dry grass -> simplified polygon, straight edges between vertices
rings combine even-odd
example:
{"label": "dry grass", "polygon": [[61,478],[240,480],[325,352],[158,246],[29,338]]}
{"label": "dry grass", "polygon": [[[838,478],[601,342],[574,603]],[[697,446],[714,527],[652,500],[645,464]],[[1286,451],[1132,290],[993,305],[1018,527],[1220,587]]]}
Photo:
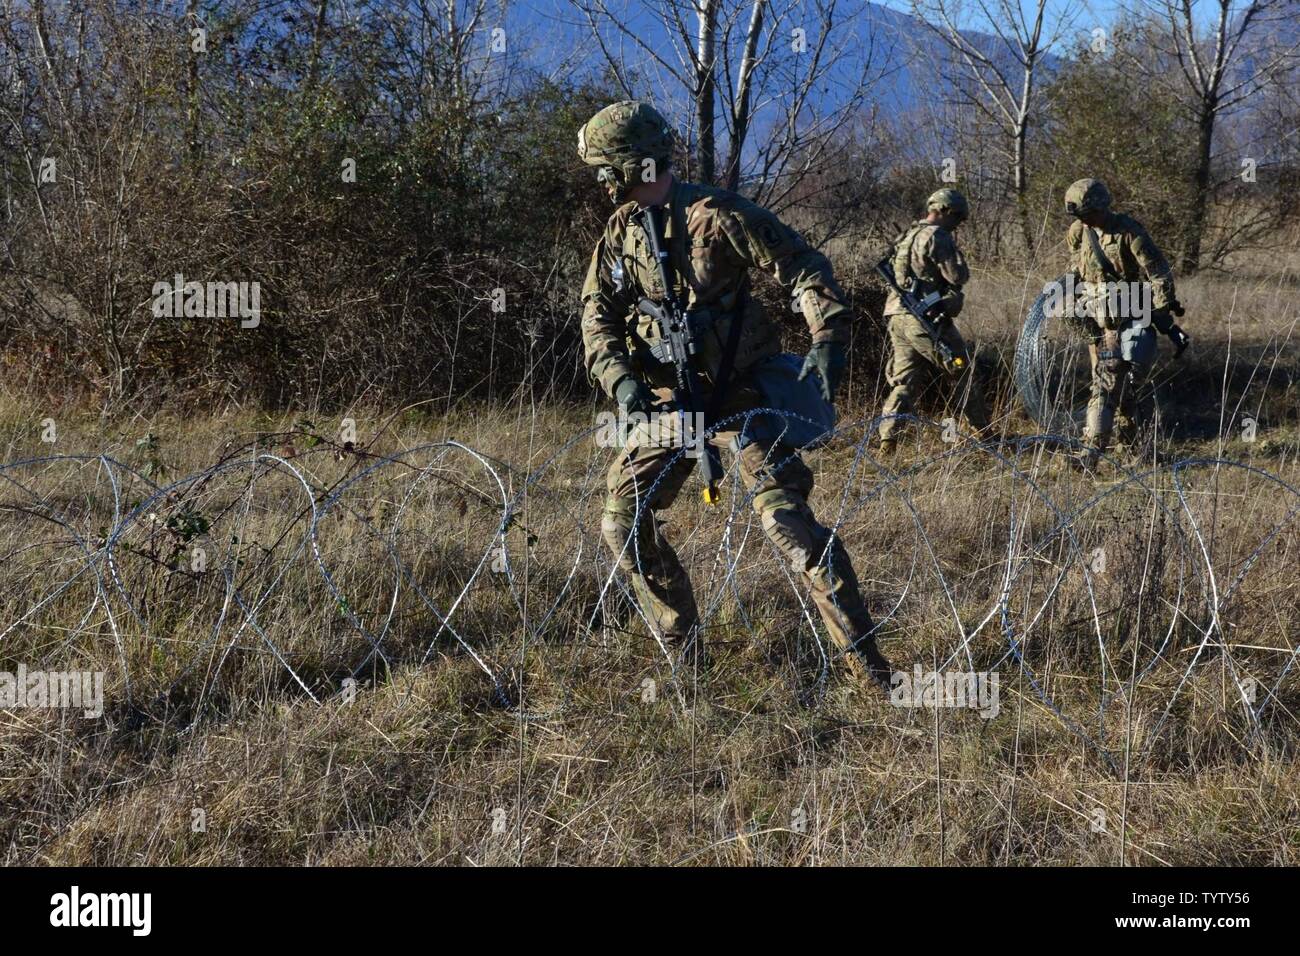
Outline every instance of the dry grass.
{"label": "dry grass", "polygon": [[[1019,478],[992,456],[918,438],[915,471],[894,482],[856,452],[862,428],[815,456],[818,513],[832,521],[848,488],[841,528],[897,666],[936,661],[1000,671],[1000,713],[988,720],[971,711],[897,708],[834,673],[825,685],[798,595],[740,501],[729,529],[734,562],[717,558],[725,521],[683,495],[667,526],[694,575],[719,659],[705,682],[678,681],[615,584],[596,530],[607,451],[567,439],[592,425],[595,408],[465,407],[437,413],[354,411],[360,444],[407,463],[387,465],[311,443],[306,432],[335,437],[339,416],[151,412],[105,422],[86,410],[47,410],[10,395],[0,411],[3,460],[100,451],[167,484],[205,471],[248,441],[294,466],[239,464],[152,502],[146,481],[92,459],[11,466],[0,494],[0,632],[0,666],[105,671],[105,719],[28,708],[0,715],[0,861],[82,864],[173,863],[1220,864],[1300,862],[1299,668],[1283,671],[1297,645],[1296,524],[1297,482],[1291,278],[1236,282],[1210,277],[1182,287],[1197,345],[1171,396],[1188,410],[1167,449],[1179,458],[1225,455],[1258,468],[1161,469],[1141,485],[1094,484],[1059,470],[1042,447],[1023,451]],[[964,323],[998,356],[1006,356],[1024,302],[1023,283],[981,276]],[[114,563],[98,585],[73,532],[101,557],[115,502],[147,504],[113,541]],[[491,569],[502,495],[489,464],[521,507],[506,533],[510,575]],[[1237,698],[1245,678],[1278,695],[1256,724]],[[453,627],[512,698],[503,708],[485,671],[438,622],[454,603]],[[184,513],[204,515],[211,527],[189,540],[165,524]],[[855,381],[849,400],[864,411],[879,403],[874,383]],[[1259,442],[1240,441],[1241,410],[1259,411]],[[194,544],[207,546],[208,570],[186,573]],[[40,420],[55,417],[55,446],[39,442]],[[1006,656],[1008,634],[1023,644],[1025,668]],[[1083,572],[1098,547],[1106,548],[1105,571]],[[998,402],[1014,428],[1028,430],[1006,398]],[[1055,533],[1059,517],[1107,490]],[[332,508],[310,536],[311,506]],[[221,569],[229,569],[247,613],[234,598]],[[454,438],[489,458],[441,444]],[[382,634],[383,662],[369,653]]]}

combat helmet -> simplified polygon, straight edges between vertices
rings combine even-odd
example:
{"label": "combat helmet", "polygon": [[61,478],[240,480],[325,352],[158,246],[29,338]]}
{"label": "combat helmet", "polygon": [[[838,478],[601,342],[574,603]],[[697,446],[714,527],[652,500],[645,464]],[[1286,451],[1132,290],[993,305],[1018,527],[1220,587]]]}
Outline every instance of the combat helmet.
{"label": "combat helmet", "polygon": [[1065,205],[1067,213],[1076,217],[1091,211],[1107,212],[1111,204],[1111,197],[1107,188],[1103,182],[1091,178],[1078,180],[1068,187],[1065,194]]}
{"label": "combat helmet", "polygon": [[934,211],[947,212],[957,217],[959,222],[964,222],[969,216],[969,205],[963,194],[955,189],[943,188],[933,193],[928,197],[926,205],[927,211]]}
{"label": "combat helmet", "polygon": [[622,202],[629,186],[642,181],[645,160],[653,160],[656,173],[666,168],[670,160],[673,144],[673,132],[663,116],[650,105],[634,100],[616,102],[599,111],[580,129],[578,139],[578,156],[586,165],[601,167],[597,178],[604,184],[613,187],[615,202]]}

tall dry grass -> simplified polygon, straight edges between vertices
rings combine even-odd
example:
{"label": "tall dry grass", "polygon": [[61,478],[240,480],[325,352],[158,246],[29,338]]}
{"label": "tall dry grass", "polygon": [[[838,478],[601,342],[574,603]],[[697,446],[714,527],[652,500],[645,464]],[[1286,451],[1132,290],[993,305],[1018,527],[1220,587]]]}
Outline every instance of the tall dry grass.
{"label": "tall dry grass", "polygon": [[[1170,459],[1231,457],[1252,467],[1158,468],[1140,483],[1093,482],[1060,467],[1047,447],[1027,445],[1012,462],[919,433],[904,465],[885,470],[857,453],[880,388],[859,368],[846,405],[863,420],[810,459],[819,478],[813,506],[840,528],[895,665],[998,670],[1001,707],[992,720],[968,710],[899,708],[833,671],[827,682],[801,597],[734,487],[722,513],[706,512],[689,487],[665,524],[693,575],[717,661],[703,680],[673,673],[614,579],[597,532],[607,452],[584,437],[602,406],[480,405],[271,413],[149,410],[105,420],[90,410],[49,410],[11,393],[0,410],[5,480],[0,488],[0,670],[39,666],[106,673],[105,718],[29,709],[0,715],[0,858],[9,863],[1041,864],[1295,864],[1300,849],[1294,653],[1300,604],[1295,578],[1296,455],[1291,283],[1205,278],[1182,287],[1196,348],[1179,374],[1204,385],[1174,385],[1169,402],[1191,422],[1161,439]],[[1000,413],[1013,430],[1028,431],[1001,377],[1027,284],[979,276],[962,323],[986,346]],[[1278,696],[1255,723],[1240,700],[1243,681]],[[520,507],[504,534],[507,573],[495,568],[503,496]],[[338,447],[340,418],[353,417],[362,454]],[[1258,412],[1258,441],[1242,441],[1240,416]],[[41,420],[54,416],[58,441],[41,443]],[[194,547],[205,547],[207,570],[192,571]],[[945,414],[938,390],[926,414]]]}

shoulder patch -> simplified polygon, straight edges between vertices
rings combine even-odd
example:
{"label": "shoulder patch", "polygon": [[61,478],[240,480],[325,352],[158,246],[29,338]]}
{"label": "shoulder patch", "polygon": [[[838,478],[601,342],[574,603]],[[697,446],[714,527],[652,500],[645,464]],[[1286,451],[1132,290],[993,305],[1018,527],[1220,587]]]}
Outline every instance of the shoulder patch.
{"label": "shoulder patch", "polygon": [[771,219],[764,218],[759,221],[756,230],[757,236],[768,249],[776,249],[782,244],[783,238],[779,230]]}

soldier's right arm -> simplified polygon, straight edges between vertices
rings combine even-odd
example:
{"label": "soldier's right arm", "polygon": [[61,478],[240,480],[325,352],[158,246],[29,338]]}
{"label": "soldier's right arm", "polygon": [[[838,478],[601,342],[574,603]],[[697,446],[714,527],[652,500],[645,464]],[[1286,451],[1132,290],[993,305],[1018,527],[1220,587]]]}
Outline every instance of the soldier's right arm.
{"label": "soldier's right arm", "polygon": [[613,272],[623,246],[623,239],[632,205],[619,208],[611,218],[593,253],[582,294],[583,307],[581,325],[584,347],[584,361],[590,380],[601,387],[608,396],[613,397],[618,382],[625,377],[635,375],[628,351],[626,337],[626,320],[633,307],[630,275],[621,291],[615,287]]}

